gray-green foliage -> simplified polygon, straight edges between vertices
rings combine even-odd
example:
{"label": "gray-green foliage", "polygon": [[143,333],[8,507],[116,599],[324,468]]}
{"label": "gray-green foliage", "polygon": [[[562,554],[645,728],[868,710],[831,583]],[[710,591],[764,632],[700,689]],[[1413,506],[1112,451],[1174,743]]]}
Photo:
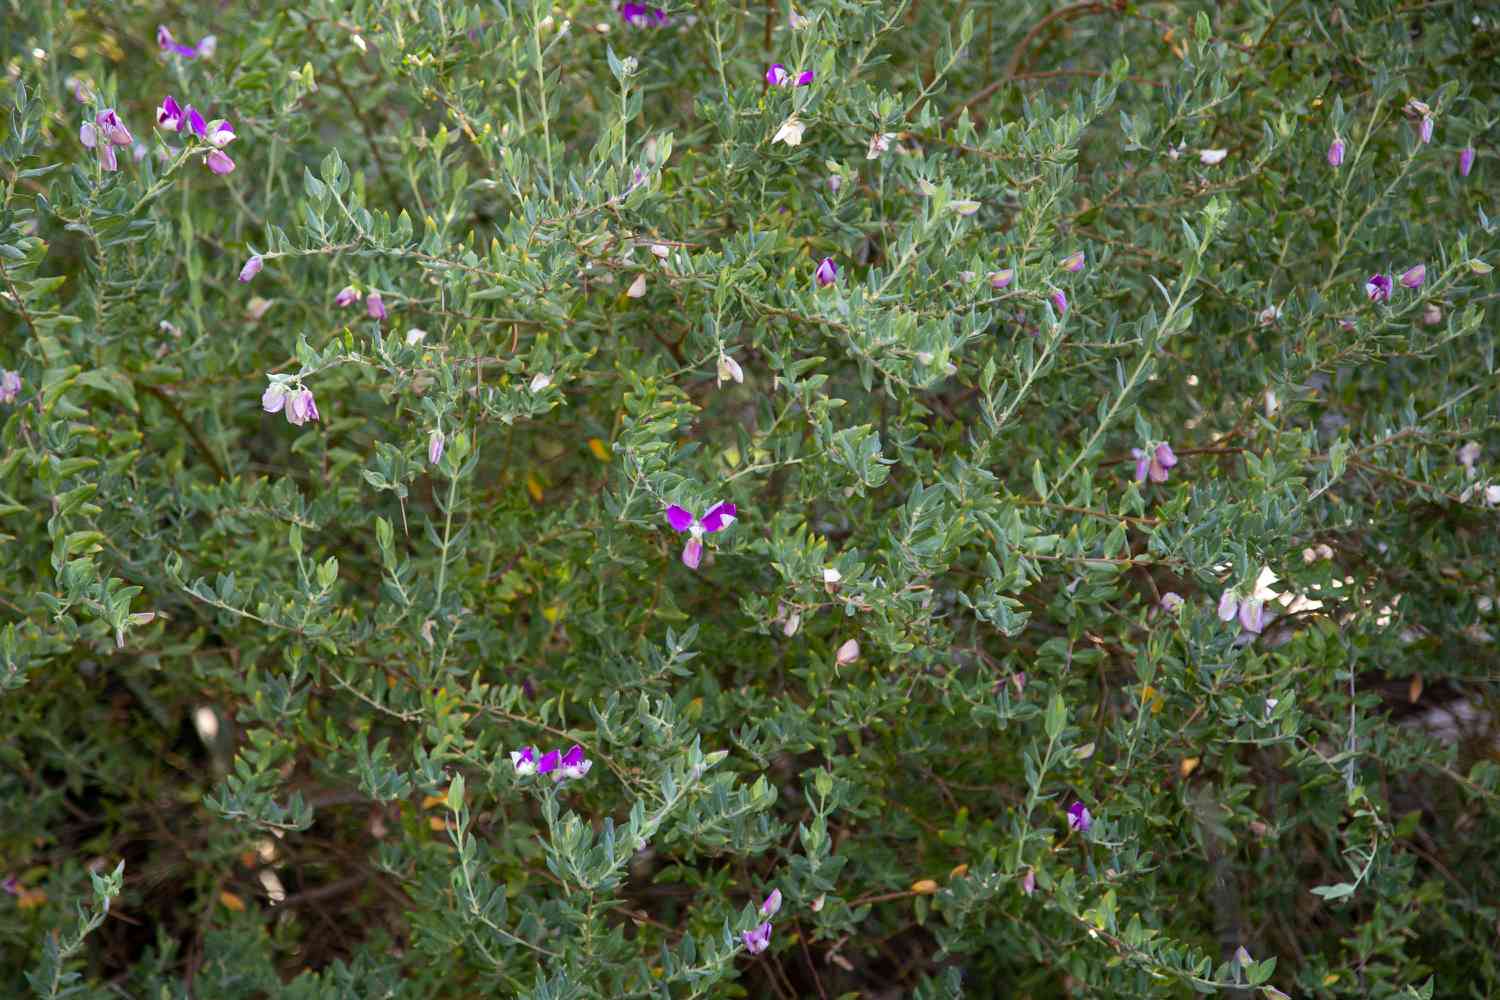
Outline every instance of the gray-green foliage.
{"label": "gray-green foliage", "polygon": [[[599,3],[313,0],[293,5],[3,0],[6,122],[0,129],[0,367],[23,378],[0,423],[0,871],[17,879],[0,902],[0,974],[40,996],[285,997],[1132,996],[1486,996],[1495,990],[1500,854],[1494,649],[1496,456],[1494,151],[1500,20],[1471,2],[888,3],[824,0],[796,9],[708,2],[627,19]],[[150,126],[166,94],[233,121],[232,174],[206,170],[203,144]],[[666,505],[701,513],[724,500],[739,514],[688,570]],[[579,743],[594,765],[577,781],[518,776],[510,752]],[[113,173],[79,141],[79,127],[112,106],[135,134]],[[321,419],[298,426],[261,408],[267,384],[313,391]],[[1278,594],[1258,636],[1217,613],[1253,596],[1267,569]],[[786,896],[767,952],[748,956],[742,937],[770,888]],[[1166,482],[1136,482],[1134,456],[1168,441],[1178,459]],[[1427,280],[1373,303],[1364,283],[1420,264]],[[189,60],[156,48],[163,19],[180,43],[216,34],[213,55]],[[766,86],[771,62],[815,74],[810,86]]]}

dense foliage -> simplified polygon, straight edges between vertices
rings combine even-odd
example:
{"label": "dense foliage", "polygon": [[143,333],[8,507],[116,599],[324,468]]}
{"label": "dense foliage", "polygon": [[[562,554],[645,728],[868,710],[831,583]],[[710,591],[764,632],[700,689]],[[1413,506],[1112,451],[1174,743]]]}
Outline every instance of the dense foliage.
{"label": "dense foliage", "polygon": [[643,997],[1488,996],[1500,989],[1500,786],[1496,630],[1500,432],[1495,360],[1500,14],[1468,0],[812,2],[804,6],[349,0],[262,3],[0,0],[4,70],[0,138],[0,983],[39,997]]}

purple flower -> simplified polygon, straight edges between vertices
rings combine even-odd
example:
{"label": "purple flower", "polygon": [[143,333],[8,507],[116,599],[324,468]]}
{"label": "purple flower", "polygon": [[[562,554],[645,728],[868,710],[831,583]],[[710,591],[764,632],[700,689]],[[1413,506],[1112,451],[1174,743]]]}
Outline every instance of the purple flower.
{"label": "purple flower", "polygon": [[272,383],[264,392],[262,398],[263,410],[268,413],[276,413],[281,412],[286,403],[287,393],[285,387],[277,383]]}
{"label": "purple flower", "polygon": [[830,257],[825,257],[820,261],[815,271],[815,281],[821,288],[832,284],[836,281],[838,273],[838,266]]}
{"label": "purple flower", "polygon": [[1336,137],[1329,146],[1327,153],[1327,161],[1330,166],[1335,167],[1341,166],[1344,160],[1345,148],[1345,144],[1342,139]]}
{"label": "purple flower", "polygon": [[1260,600],[1248,599],[1240,602],[1238,610],[1238,618],[1241,626],[1245,631],[1257,634],[1262,632],[1264,625],[1264,602]]}
{"label": "purple flower", "polygon": [[134,140],[133,136],[125,126],[114,109],[105,109],[96,115],[96,124],[102,135],[115,145],[130,145]]}
{"label": "purple flower", "polygon": [[1162,610],[1167,613],[1174,613],[1181,609],[1185,604],[1185,600],[1178,594],[1172,591],[1168,591],[1161,596],[1159,603]]}
{"label": "purple flower", "polygon": [[790,74],[782,64],[777,63],[770,66],[765,73],[765,77],[769,85],[774,86],[782,86],[789,82],[791,78]]}
{"label": "purple flower", "polygon": [[162,102],[156,114],[157,127],[175,132],[180,131],[184,120],[184,111],[172,96],[168,95]]}
{"label": "purple flower", "polygon": [[741,936],[748,953],[755,955],[765,951],[769,944],[773,924],[765,922],[753,929],[742,932]]}
{"label": "purple flower", "polygon": [[385,320],[388,314],[380,293],[372,290],[366,297],[365,301],[367,313],[370,318],[378,320]]}
{"label": "purple flower", "polygon": [[849,639],[836,650],[836,664],[841,666],[851,664],[857,661],[860,655],[860,648],[856,639]]}
{"label": "purple flower", "polygon": [[801,73],[797,78],[796,84],[798,87],[811,85],[814,79],[815,75],[813,71],[809,70]]}
{"label": "purple flower", "polygon": [[537,773],[538,765],[535,748],[528,745],[519,750],[509,752],[517,777],[526,777]]}
{"label": "purple flower", "polygon": [[1226,589],[1221,595],[1217,610],[1217,614],[1221,621],[1228,622],[1235,617],[1238,601],[1236,594],[1232,589]]}
{"label": "purple flower", "polygon": [[226,175],[235,169],[235,162],[220,149],[212,149],[204,158],[205,165],[217,175]]}
{"label": "purple flower", "polygon": [[1021,890],[1024,895],[1030,896],[1035,892],[1036,884],[1035,870],[1032,868],[1028,868],[1021,882]]}
{"label": "purple flower", "polygon": [[1010,285],[1014,278],[1014,269],[1010,268],[1004,268],[997,271],[990,272],[988,276],[992,289],[997,290],[1002,290]]}
{"label": "purple flower", "polygon": [[1131,449],[1136,459],[1135,481],[1140,482],[1148,478],[1154,483],[1163,483],[1168,480],[1170,468],[1174,468],[1178,461],[1169,444],[1161,443],[1151,450]]}
{"label": "purple flower", "polygon": [[188,105],[184,111],[184,124],[190,132],[202,138],[206,136],[206,123],[200,112],[193,105]]}
{"label": "purple flower", "polygon": [[12,896],[18,896],[22,894],[23,890],[17,878],[13,875],[9,875],[2,881],[0,881],[0,890]]}
{"label": "purple flower", "polygon": [[12,404],[18,396],[22,387],[22,381],[18,372],[7,370],[0,374],[0,404]]}
{"label": "purple flower", "polygon": [[629,26],[637,28],[649,26],[654,23],[657,27],[665,26],[669,20],[668,16],[658,8],[648,9],[645,5],[637,3],[624,3],[619,8],[619,12],[622,18]]}
{"label": "purple flower", "polygon": [[304,388],[289,393],[286,400],[285,409],[285,415],[288,422],[295,426],[301,426],[308,421],[318,421],[320,417],[312,391]]}
{"label": "purple flower", "polygon": [[428,445],[428,456],[430,464],[436,465],[441,459],[444,453],[446,440],[443,432],[439,429],[435,429],[430,433]]}
{"label": "purple flower", "polygon": [[706,533],[715,533],[728,527],[735,521],[737,509],[733,503],[721,502],[708,510],[700,520],[689,511],[677,505],[670,505],[667,509],[667,518],[671,527],[678,532],[690,532],[690,537],[685,546],[681,557],[683,562],[688,568],[696,570],[701,563],[702,551],[702,536]]}
{"label": "purple flower", "polygon": [[158,26],[156,38],[159,48],[164,51],[169,51],[184,58],[191,59],[199,57],[207,58],[212,56],[216,51],[217,39],[214,35],[205,36],[195,48],[176,42],[171,33],[165,26]]}
{"label": "purple flower", "polygon": [[250,257],[243,266],[239,274],[239,282],[246,283],[250,281],[261,272],[263,265],[263,260],[261,256],[257,254]]}
{"label": "purple flower", "polygon": [[553,750],[542,756],[536,764],[536,773],[545,774],[555,771],[560,765],[561,759],[561,755],[559,751]]}
{"label": "purple flower", "polygon": [[782,892],[778,889],[774,889],[766,898],[759,909],[760,915],[768,918],[774,916],[780,909],[782,902]]}
{"label": "purple flower", "polygon": [[335,304],[340,307],[347,307],[357,302],[360,297],[356,288],[352,286],[346,286],[335,295]]}
{"label": "purple flower", "polygon": [[1409,289],[1418,289],[1425,283],[1426,273],[1425,265],[1419,264],[1410,268],[1401,274],[1398,279],[1402,286]]}
{"label": "purple flower", "polygon": [[559,768],[553,776],[553,781],[574,780],[584,777],[592,767],[592,762],[585,757],[582,747],[575,744],[561,759]]}
{"label": "purple flower", "polygon": [[1084,833],[1088,832],[1092,824],[1093,819],[1089,810],[1081,801],[1076,801],[1068,808],[1069,824],[1072,829]]}
{"label": "purple flower", "polygon": [[1077,273],[1083,271],[1086,263],[1085,254],[1081,251],[1077,251],[1065,258],[1060,263],[1060,267],[1068,272]]}
{"label": "purple flower", "polygon": [[1434,129],[1434,120],[1429,116],[1423,116],[1418,127],[1419,137],[1422,143],[1426,144],[1432,141]]}
{"label": "purple flower", "polygon": [[1466,146],[1459,153],[1458,169],[1461,177],[1465,177],[1469,176],[1471,170],[1475,159],[1476,151],[1473,146]]}
{"label": "purple flower", "polygon": [[1377,273],[1370,276],[1364,287],[1366,294],[1370,301],[1377,303],[1388,302],[1390,297],[1392,286],[1391,279],[1382,274]]}
{"label": "purple flower", "polygon": [[1050,294],[1050,299],[1059,317],[1060,318],[1065,315],[1069,307],[1067,298],[1065,294],[1062,290],[1055,290]]}

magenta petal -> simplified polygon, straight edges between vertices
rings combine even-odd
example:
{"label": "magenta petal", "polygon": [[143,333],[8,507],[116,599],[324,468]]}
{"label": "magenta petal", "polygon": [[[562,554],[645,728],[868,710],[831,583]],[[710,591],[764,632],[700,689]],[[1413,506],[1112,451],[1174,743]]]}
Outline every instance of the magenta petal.
{"label": "magenta petal", "polygon": [[1150,464],[1150,459],[1148,455],[1140,449],[1132,449],[1132,454],[1136,458],[1135,481],[1140,482],[1144,481],[1147,477]]}
{"label": "magenta petal", "polygon": [[815,76],[814,71],[803,71],[798,77],[796,85],[800,87],[810,85],[814,80]]}
{"label": "magenta petal", "polygon": [[554,750],[544,755],[537,764],[537,772],[544,774],[555,770],[559,767],[561,756],[558,751]]}
{"label": "magenta petal", "polygon": [[584,750],[580,745],[574,744],[562,759],[561,764],[566,767],[572,767],[581,764],[585,758]]}
{"label": "magenta petal", "polygon": [[737,508],[733,503],[723,502],[711,508],[703,517],[701,522],[705,530],[710,533],[718,532],[732,523],[735,518]]}
{"label": "magenta petal", "polygon": [[204,162],[211,171],[218,175],[225,175],[235,170],[235,162],[220,149],[213,149],[207,155]]}
{"label": "magenta petal", "polygon": [[1245,600],[1240,605],[1238,612],[1239,622],[1245,631],[1258,634],[1264,629],[1264,602],[1259,600]]}
{"label": "magenta petal", "polygon": [[683,549],[681,557],[683,564],[692,570],[697,570],[701,563],[703,548],[701,539],[694,537],[688,540]]}
{"label": "magenta petal", "polygon": [[676,531],[681,532],[688,530],[695,521],[694,516],[688,511],[676,505],[670,505],[667,509],[667,518],[671,527]]}

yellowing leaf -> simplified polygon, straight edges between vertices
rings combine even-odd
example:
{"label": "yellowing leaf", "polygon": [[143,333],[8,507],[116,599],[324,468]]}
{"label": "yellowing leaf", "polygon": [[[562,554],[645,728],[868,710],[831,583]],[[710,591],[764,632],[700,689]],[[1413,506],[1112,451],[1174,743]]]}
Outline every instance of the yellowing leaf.
{"label": "yellowing leaf", "polygon": [[219,895],[219,901],[226,908],[235,912],[244,912],[246,908],[246,904],[240,897],[233,893],[226,891],[221,891]]}
{"label": "yellowing leaf", "polygon": [[427,795],[422,799],[421,808],[425,810],[445,806],[446,798],[439,796]]}
{"label": "yellowing leaf", "polygon": [[1338,973],[1330,973],[1322,980],[1322,985],[1327,986],[1336,983],[1340,978]]}
{"label": "yellowing leaf", "polygon": [[29,909],[39,907],[47,901],[47,893],[41,889],[24,890],[17,899],[16,905],[20,909]]}
{"label": "yellowing leaf", "polygon": [[528,473],[526,480],[526,488],[531,497],[534,502],[541,503],[544,496],[542,485],[533,473]]}
{"label": "yellowing leaf", "polygon": [[435,832],[443,832],[446,828],[446,822],[444,818],[440,816],[433,816],[428,819],[429,828]]}
{"label": "yellowing leaf", "polygon": [[967,875],[969,868],[968,864],[960,864],[952,869],[949,874],[949,879],[959,878]]}
{"label": "yellowing leaf", "polygon": [[611,457],[608,445],[601,438],[596,437],[588,439],[588,447],[595,458],[602,462],[609,462]]}
{"label": "yellowing leaf", "polygon": [[1182,778],[1187,779],[1198,767],[1201,759],[1197,757],[1186,757],[1181,760],[1179,764],[1179,771]]}
{"label": "yellowing leaf", "polygon": [[939,887],[936,881],[929,879],[923,879],[911,884],[910,891],[918,895],[928,895],[936,893]]}
{"label": "yellowing leaf", "polygon": [[548,623],[555,624],[561,615],[561,608],[556,605],[549,605],[542,609],[543,616]]}

